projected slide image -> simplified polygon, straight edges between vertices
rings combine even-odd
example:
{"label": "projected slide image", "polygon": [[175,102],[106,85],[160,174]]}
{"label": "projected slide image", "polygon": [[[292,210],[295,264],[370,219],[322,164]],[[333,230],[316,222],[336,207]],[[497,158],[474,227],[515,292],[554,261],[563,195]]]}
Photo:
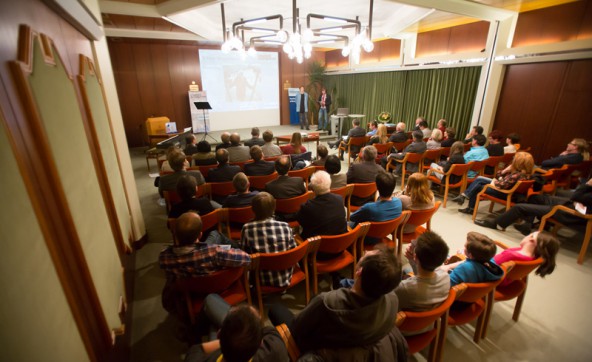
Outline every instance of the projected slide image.
{"label": "projected slide image", "polygon": [[224,76],[226,96],[226,102],[230,103],[241,102],[258,102],[262,100],[260,89],[261,75],[262,71],[260,67],[252,65],[247,68],[240,66],[224,66]]}

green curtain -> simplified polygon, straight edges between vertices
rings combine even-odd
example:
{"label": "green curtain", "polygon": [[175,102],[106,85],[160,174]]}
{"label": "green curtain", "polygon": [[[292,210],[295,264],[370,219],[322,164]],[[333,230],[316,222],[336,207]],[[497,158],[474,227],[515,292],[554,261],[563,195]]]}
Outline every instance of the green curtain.
{"label": "green curtain", "polygon": [[[334,91],[334,101],[338,101],[338,106],[349,108],[350,114],[363,114],[367,116],[362,121],[364,125],[375,119],[378,114],[384,111],[392,113],[392,123],[397,123],[401,121],[407,124],[408,129],[414,126],[415,119],[420,116],[425,117],[431,128],[435,127],[438,120],[444,117],[448,122],[449,126],[455,127],[460,137],[467,133],[470,125],[481,68],[481,66],[469,67],[367,73],[336,75],[328,75],[328,82]],[[350,128],[351,124],[345,124],[344,133]]]}

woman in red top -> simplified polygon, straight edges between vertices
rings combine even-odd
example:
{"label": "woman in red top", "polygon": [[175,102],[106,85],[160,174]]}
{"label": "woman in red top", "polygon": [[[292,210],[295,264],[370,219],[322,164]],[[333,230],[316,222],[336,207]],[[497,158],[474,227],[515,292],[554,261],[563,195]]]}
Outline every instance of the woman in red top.
{"label": "woman in red top", "polygon": [[289,144],[281,147],[284,154],[299,154],[307,152],[306,148],[302,145],[302,137],[301,133],[297,132],[294,132],[291,139]]}

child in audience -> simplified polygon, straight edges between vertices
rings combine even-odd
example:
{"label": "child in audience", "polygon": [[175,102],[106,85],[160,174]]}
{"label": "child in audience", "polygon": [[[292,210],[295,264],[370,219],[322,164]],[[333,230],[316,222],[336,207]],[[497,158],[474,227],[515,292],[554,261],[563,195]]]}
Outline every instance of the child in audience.
{"label": "child in audience", "polygon": [[496,245],[490,238],[477,232],[468,232],[465,247],[466,260],[451,264],[441,267],[445,270],[451,270],[450,275],[451,287],[463,283],[478,283],[495,281],[501,278],[504,273],[500,266],[495,263],[492,259],[496,251]]}

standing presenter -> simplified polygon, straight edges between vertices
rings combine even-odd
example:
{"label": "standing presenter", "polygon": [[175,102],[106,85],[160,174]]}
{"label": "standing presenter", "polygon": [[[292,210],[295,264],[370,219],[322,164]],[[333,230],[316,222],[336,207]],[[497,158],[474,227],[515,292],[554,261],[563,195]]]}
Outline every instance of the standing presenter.
{"label": "standing presenter", "polygon": [[330,111],[331,101],[331,96],[326,93],[326,89],[322,88],[318,101],[320,108],[319,107],[318,124],[318,130],[326,130],[328,123],[328,111]]}
{"label": "standing presenter", "polygon": [[299,120],[301,129],[310,130],[307,117],[308,109],[308,103],[309,95],[304,90],[304,86],[300,86],[300,92],[296,96],[296,110],[299,115]]}

